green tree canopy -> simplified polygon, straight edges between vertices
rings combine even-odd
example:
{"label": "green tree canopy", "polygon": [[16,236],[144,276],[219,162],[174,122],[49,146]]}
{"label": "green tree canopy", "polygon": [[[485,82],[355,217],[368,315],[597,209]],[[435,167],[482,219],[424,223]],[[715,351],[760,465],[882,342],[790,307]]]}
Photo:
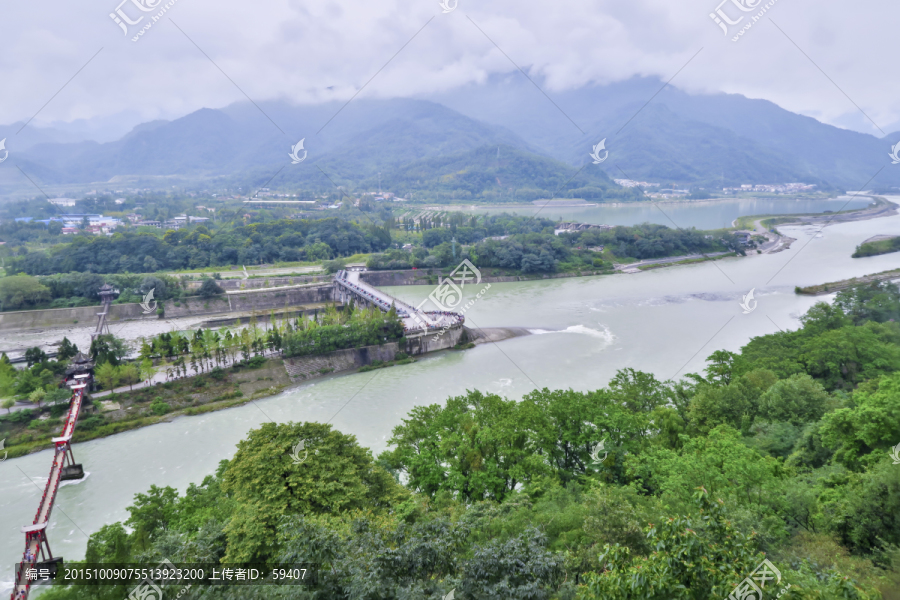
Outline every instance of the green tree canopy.
{"label": "green tree canopy", "polygon": [[870,321],[882,323],[891,320],[900,320],[900,290],[897,285],[887,281],[880,281],[869,284],[854,286],[838,292],[834,302],[834,307],[846,314],[857,325]]}
{"label": "green tree canopy", "polygon": [[4,310],[16,310],[50,301],[50,289],[40,283],[36,278],[26,275],[14,275],[0,278],[0,307]]}
{"label": "green tree canopy", "polygon": [[199,290],[199,295],[203,297],[210,297],[224,293],[224,291],[216,282],[214,278],[206,278],[203,282]]}
{"label": "green tree canopy", "polygon": [[94,377],[106,390],[113,390],[119,383],[121,379],[119,369],[117,366],[110,362],[104,362],[94,369]]}
{"label": "green tree canopy", "polygon": [[822,385],[807,374],[796,374],[788,378],[777,381],[762,395],[759,402],[761,416],[773,421],[785,421],[795,425],[817,421],[829,408],[833,408],[833,403]]}
{"label": "green tree canopy", "polygon": [[[376,466],[370,452],[357,444],[355,437],[335,431],[330,426],[316,423],[267,424],[251,431],[247,439],[239,444],[237,453],[224,472],[222,490],[233,498],[236,505],[235,512],[226,529],[228,540],[227,561],[236,562],[264,559],[274,556],[278,546],[276,534],[279,520],[284,515],[334,514],[356,510],[383,511],[407,497],[407,493],[383,468]],[[296,465],[291,456],[301,440],[305,446],[299,453],[302,462]]]}
{"label": "green tree canopy", "polygon": [[114,365],[118,365],[121,360],[128,354],[128,348],[124,340],[113,335],[109,334],[103,334],[93,339],[90,348],[89,353],[93,361],[97,364],[108,362]]}
{"label": "green tree canopy", "polygon": [[886,452],[888,448],[900,443],[900,372],[883,377],[853,393],[851,405],[825,415],[822,420],[821,433],[824,443],[835,449],[835,460],[851,469],[857,469],[870,462],[879,460],[881,456],[869,456],[874,452]]}
{"label": "green tree canopy", "polygon": [[68,337],[64,337],[58,348],[57,356],[57,360],[61,361],[65,361],[75,356],[78,352],[78,347],[66,338]]}
{"label": "green tree canopy", "polygon": [[517,485],[539,474],[548,472],[547,464],[529,443],[529,434],[519,426],[520,412],[515,401],[471,390],[467,395],[450,398],[445,406],[435,405],[414,408],[402,424],[395,427],[388,443],[398,446],[395,450],[386,452],[379,457],[392,467],[405,473],[409,478],[409,488],[432,496],[442,489],[466,501],[488,499],[501,500],[513,491]]}

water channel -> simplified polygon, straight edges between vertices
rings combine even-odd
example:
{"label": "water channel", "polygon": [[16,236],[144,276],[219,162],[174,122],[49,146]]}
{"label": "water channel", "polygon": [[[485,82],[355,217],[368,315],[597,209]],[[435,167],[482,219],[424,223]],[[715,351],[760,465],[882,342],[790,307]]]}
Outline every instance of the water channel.
{"label": "water channel", "polygon": [[[174,486],[181,491],[214,471],[219,461],[231,457],[248,431],[269,420],[330,422],[339,430],[353,434],[376,454],[384,450],[392,430],[413,406],[436,403],[475,388],[517,399],[537,387],[587,389],[602,387],[621,367],[650,371],[662,380],[704,369],[704,358],[717,349],[737,350],[753,336],[799,327],[798,317],[817,301],[830,298],[795,296],[793,286],[816,284],[900,267],[900,253],[854,260],[850,256],[856,244],[876,234],[900,234],[900,216],[828,226],[819,238],[811,227],[781,229],[798,240],[785,252],[627,274],[492,285],[466,316],[472,327],[516,326],[530,328],[534,334],[461,352],[444,352],[425,357],[413,364],[358,374],[326,377],[245,406],[157,425],[75,445],[75,455],[89,474],[83,481],[61,487],[48,534],[55,554],[71,559],[83,559],[87,536],[105,524],[126,519],[135,493],[146,491],[151,484]],[[22,551],[21,526],[32,521],[50,464],[50,450],[0,462],[0,594],[11,581],[12,566]],[[384,289],[416,306],[431,290],[422,285]],[[738,302],[753,287],[759,307],[745,315]],[[466,289],[473,296],[482,286]],[[691,218],[698,226],[705,217]]]}
{"label": "water channel", "polygon": [[683,228],[714,229],[732,226],[732,222],[740,216],[794,214],[833,212],[863,208],[872,202],[866,197],[853,198],[844,196],[830,199],[784,198],[770,198],[681,202],[663,201],[656,203],[645,202],[625,204],[614,206],[600,204],[580,206],[564,207],[540,203],[503,207],[479,208],[465,207],[460,209],[467,213],[482,213],[497,214],[505,212],[523,215],[533,215],[554,220],[614,225],[630,225],[647,222]]}

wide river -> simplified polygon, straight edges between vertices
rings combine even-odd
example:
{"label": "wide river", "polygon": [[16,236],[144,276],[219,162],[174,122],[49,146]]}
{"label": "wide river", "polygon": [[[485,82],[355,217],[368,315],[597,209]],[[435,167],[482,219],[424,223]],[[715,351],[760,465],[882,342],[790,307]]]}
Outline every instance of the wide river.
{"label": "wide river", "polygon": [[[384,450],[392,429],[415,406],[440,402],[473,388],[518,398],[538,387],[586,390],[603,387],[619,368],[634,367],[667,379],[704,369],[704,358],[717,349],[737,350],[752,337],[799,326],[798,318],[815,302],[831,297],[812,298],[794,295],[794,286],[822,283],[900,267],[900,253],[854,260],[849,257],[857,244],[876,234],[900,234],[900,216],[828,226],[819,238],[813,228],[782,228],[797,241],[785,252],[628,274],[493,285],[467,314],[470,327],[516,326],[530,328],[535,334],[464,351],[438,353],[408,365],[366,373],[324,378],[244,406],[167,423],[75,445],[74,453],[90,475],[80,482],[61,487],[48,534],[53,552],[68,559],[83,559],[87,536],[103,525],[128,518],[126,507],[152,484],[173,486],[181,490],[214,471],[219,461],[230,457],[249,430],[268,420],[330,422],[339,430],[352,433],[376,454]],[[24,549],[20,526],[31,524],[51,461],[50,450],[0,462],[0,590],[11,581],[13,564]],[[389,292],[415,305],[431,291],[425,286],[387,288]],[[754,311],[743,315],[741,297],[753,288],[758,305]],[[483,286],[466,287],[471,296]]]}
{"label": "wide river", "polygon": [[846,196],[832,199],[774,198],[680,202],[663,202],[655,203],[645,202],[624,204],[613,206],[601,204],[567,207],[554,206],[550,204],[544,206],[539,202],[532,205],[497,206],[489,208],[473,207],[455,208],[468,213],[482,213],[497,214],[505,212],[523,215],[535,215],[548,219],[597,224],[620,225],[632,225],[646,222],[684,228],[692,227],[708,230],[732,226],[732,222],[740,216],[815,213],[830,211],[851,210],[864,207],[870,203],[869,199],[861,197],[852,199]]}

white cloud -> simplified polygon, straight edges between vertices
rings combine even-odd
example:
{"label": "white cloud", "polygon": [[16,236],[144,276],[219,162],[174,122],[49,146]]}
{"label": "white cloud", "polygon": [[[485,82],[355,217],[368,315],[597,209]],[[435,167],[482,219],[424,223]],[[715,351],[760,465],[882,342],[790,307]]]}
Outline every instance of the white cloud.
{"label": "white cloud", "polygon": [[[480,1],[460,0],[457,10],[442,15],[437,0],[332,1],[270,0],[262,4],[229,0],[180,0],[135,44],[109,18],[118,0],[49,1],[7,4],[0,18],[0,37],[6,45],[0,59],[0,124],[29,119],[102,47],[103,51],[42,110],[36,123],[98,118],[127,114],[142,119],[175,118],[203,107],[222,107],[245,97],[174,25],[172,20],[253,99],[289,98],[300,103],[351,98],[429,19],[433,19],[365,89],[364,96],[402,96],[439,91],[512,70],[507,55],[551,91],[648,74],[668,80],[701,48],[701,52],[672,83],[691,92],[723,91],[768,99],[787,109],[836,124],[877,133],[847,96],[887,132],[900,125],[900,79],[895,54],[895,32],[900,6],[888,0],[853,7],[837,0],[781,0],[735,44],[709,18],[717,0],[631,0]],[[122,8],[133,16],[140,14],[129,0]],[[504,52],[499,51],[471,22],[476,23]],[[802,52],[822,67],[821,73]]]}

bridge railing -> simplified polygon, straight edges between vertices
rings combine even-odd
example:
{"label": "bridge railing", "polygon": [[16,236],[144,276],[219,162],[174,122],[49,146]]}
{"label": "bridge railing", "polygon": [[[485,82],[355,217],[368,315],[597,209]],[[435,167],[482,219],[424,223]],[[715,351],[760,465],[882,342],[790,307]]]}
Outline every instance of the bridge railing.
{"label": "bridge railing", "polygon": [[[32,525],[47,524],[50,518],[61,480],[61,474],[65,460],[64,450],[58,443],[54,443],[54,453],[49,474]],[[32,583],[27,578],[27,569],[32,567],[38,561],[38,554],[41,550],[41,539],[46,535],[45,530],[40,533],[41,538],[35,538],[33,533],[26,533],[26,545],[20,562],[14,575],[14,585],[10,600],[26,600]],[[74,431],[81,408],[84,388],[73,390],[68,413],[61,433],[61,437],[71,436]],[[31,558],[26,560],[26,556],[33,548]]]}
{"label": "bridge railing", "polygon": [[[409,316],[408,311],[402,308],[397,306],[398,301],[392,298],[393,302],[389,302],[366,289],[370,286],[365,287],[351,283],[345,279],[341,279],[336,278],[336,282],[339,286],[344,288],[365,300],[373,303],[386,312],[389,311],[392,305],[396,307],[398,314],[403,317]],[[388,294],[384,295],[391,298]]]}

